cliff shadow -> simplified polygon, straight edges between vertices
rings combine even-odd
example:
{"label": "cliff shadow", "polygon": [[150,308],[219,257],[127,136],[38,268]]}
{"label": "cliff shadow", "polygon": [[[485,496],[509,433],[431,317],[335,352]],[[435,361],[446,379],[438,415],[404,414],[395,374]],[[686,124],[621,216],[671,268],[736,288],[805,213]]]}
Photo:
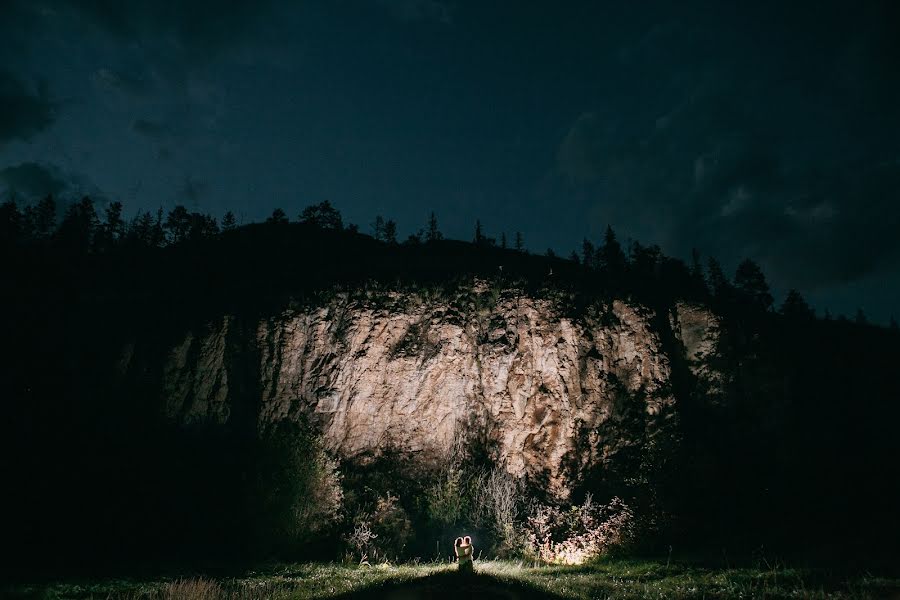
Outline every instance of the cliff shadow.
{"label": "cliff shadow", "polygon": [[336,600],[464,600],[472,599],[487,600],[536,600],[541,599],[562,600],[562,597],[521,582],[506,581],[492,575],[482,573],[466,574],[451,571],[438,573],[411,581],[381,584],[337,596],[327,596]]}

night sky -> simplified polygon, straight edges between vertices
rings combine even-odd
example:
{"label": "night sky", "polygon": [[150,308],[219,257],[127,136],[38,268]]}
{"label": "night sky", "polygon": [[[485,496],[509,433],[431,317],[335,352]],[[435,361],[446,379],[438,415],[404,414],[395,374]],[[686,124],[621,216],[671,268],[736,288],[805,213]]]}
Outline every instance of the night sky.
{"label": "night sky", "polygon": [[598,241],[609,223],[623,239],[659,244],[668,254],[688,258],[692,247],[720,258],[730,272],[742,256],[761,263],[780,301],[788,286],[800,289],[818,310],[851,315],[861,306],[874,322],[900,313],[900,2],[514,2],[427,0],[338,0],[315,2],[212,2],[0,0],[0,193],[29,199],[51,192],[66,200],[88,192],[100,202],[121,199],[129,213],[180,204],[218,216],[230,209],[245,222],[262,220],[277,206],[295,218],[304,206],[328,199],[365,232],[377,213],[396,220],[402,238],[422,227],[433,209],[446,236],[470,240],[477,217],[489,235],[521,231],[531,252],[567,254],[586,236]]}

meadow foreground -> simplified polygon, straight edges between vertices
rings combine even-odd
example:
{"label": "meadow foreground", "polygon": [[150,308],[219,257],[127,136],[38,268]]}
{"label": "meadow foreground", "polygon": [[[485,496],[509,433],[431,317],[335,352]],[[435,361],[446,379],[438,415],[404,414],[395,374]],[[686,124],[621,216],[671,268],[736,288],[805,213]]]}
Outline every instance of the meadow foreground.
{"label": "meadow foreground", "polygon": [[529,598],[589,599],[598,598],[633,599],[666,598],[882,598],[900,596],[900,579],[879,577],[863,573],[854,575],[838,574],[833,571],[764,566],[757,568],[708,568],[675,563],[627,560],[613,560],[583,566],[535,566],[513,561],[479,561],[474,576],[459,575],[455,565],[445,563],[363,566],[349,566],[333,564],[299,564],[279,565],[228,577],[188,576],[139,581],[123,579],[19,585],[6,589],[4,595],[15,598],[78,599],[82,598],[195,600],[284,598],[299,599],[336,598],[384,598],[397,599],[438,598],[477,598],[481,600]]}

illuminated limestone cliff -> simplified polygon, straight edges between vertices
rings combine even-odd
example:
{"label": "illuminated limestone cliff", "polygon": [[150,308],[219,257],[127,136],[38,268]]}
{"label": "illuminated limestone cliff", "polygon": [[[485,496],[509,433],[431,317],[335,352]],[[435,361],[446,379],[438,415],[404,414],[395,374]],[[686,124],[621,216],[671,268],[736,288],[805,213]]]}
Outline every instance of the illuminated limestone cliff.
{"label": "illuminated limestone cliff", "polygon": [[513,474],[542,484],[547,491],[562,498],[588,472],[614,467],[619,458],[673,436],[678,408],[672,385],[672,357],[664,350],[663,335],[673,339],[670,349],[685,354],[697,377],[716,378],[702,366],[704,353],[712,353],[717,337],[717,320],[703,307],[678,305],[667,318],[659,319],[648,309],[622,301],[598,303],[575,314],[555,300],[531,297],[516,289],[492,290],[480,282],[469,295],[448,299],[393,293],[370,299],[339,295],[317,308],[293,309],[260,320],[242,333],[235,331],[233,317],[225,317],[201,331],[188,332],[168,356],[163,373],[163,393],[168,415],[185,423],[211,422],[225,424],[234,416],[229,338],[254,332],[252,360],[256,361],[255,426],[261,430],[277,420],[307,418],[320,429],[328,447],[346,459],[364,462],[386,451],[401,451],[429,465],[441,460],[459,435],[482,445]]}

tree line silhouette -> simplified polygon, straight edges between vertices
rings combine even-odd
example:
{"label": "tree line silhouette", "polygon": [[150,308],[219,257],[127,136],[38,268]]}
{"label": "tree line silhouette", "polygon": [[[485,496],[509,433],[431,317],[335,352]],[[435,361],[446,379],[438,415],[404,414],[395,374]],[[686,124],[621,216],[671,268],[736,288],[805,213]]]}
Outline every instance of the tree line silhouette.
{"label": "tree line silhouette", "polygon": [[[797,289],[790,289],[776,311],[770,287],[760,266],[751,259],[744,259],[738,265],[733,277],[728,277],[718,259],[708,256],[705,266],[699,251],[693,250],[690,265],[680,259],[666,256],[658,245],[645,245],[633,240],[626,249],[619,241],[612,227],[608,226],[599,245],[585,238],[579,251],[572,250],[567,261],[591,274],[609,293],[633,293],[639,296],[652,296],[663,284],[681,297],[705,302],[724,313],[778,313],[792,320],[816,319],[816,313]],[[132,219],[125,221],[123,203],[113,200],[100,211],[89,196],[68,205],[57,223],[60,206],[51,194],[33,204],[22,206],[12,197],[0,205],[0,244],[7,247],[41,244],[66,253],[101,254],[123,249],[151,249],[209,240],[239,228],[233,211],[225,212],[220,221],[213,215],[190,210],[179,204],[167,212],[160,208],[154,213],[140,210]],[[371,238],[386,244],[412,246],[444,241],[435,213],[431,211],[425,226],[399,242],[396,221],[377,215],[371,225]],[[359,233],[358,225],[344,223],[341,213],[328,201],[304,207],[295,222],[325,230]],[[480,220],[476,220],[472,242],[475,248],[509,250],[528,254],[522,234],[516,231],[510,248],[505,231],[498,240],[484,233]],[[292,221],[283,209],[277,207],[263,223],[268,226],[287,226]],[[854,319],[857,324],[869,324],[863,309],[858,309]],[[549,247],[543,256],[556,264],[560,260]],[[889,328],[897,330],[897,321],[891,316]],[[822,318],[832,320],[832,314],[826,308]]]}

